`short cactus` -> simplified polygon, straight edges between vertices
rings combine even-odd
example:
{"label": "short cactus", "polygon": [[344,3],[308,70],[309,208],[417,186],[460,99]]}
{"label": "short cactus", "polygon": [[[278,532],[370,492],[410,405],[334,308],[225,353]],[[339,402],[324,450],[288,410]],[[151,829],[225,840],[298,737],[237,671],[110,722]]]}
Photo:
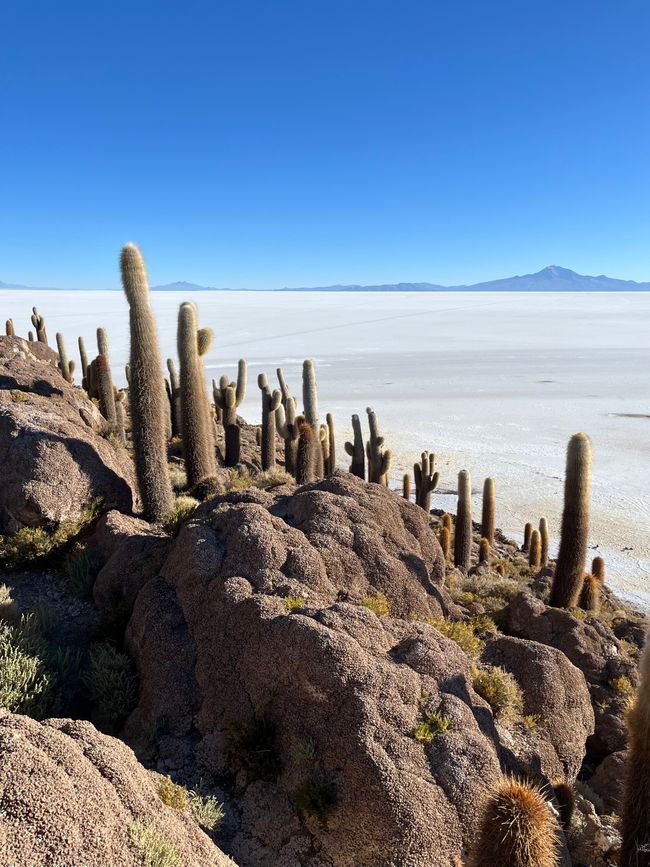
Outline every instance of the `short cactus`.
{"label": "short cactus", "polygon": [[245,359],[240,359],[238,365],[238,372],[236,384],[227,377],[222,375],[218,387],[213,379],[213,393],[215,404],[221,414],[221,420],[224,427],[225,441],[225,465],[229,467],[235,466],[240,462],[241,446],[241,434],[237,417],[237,410],[245,398],[247,383],[247,363]]}
{"label": "short cactus", "polygon": [[197,308],[192,302],[185,302],[180,305],[178,320],[177,349],[180,365],[181,413],[182,423],[182,442],[188,486],[191,490],[205,479],[216,475],[216,463],[213,425],[211,417],[202,358],[210,349],[214,336],[210,329],[197,329]]}
{"label": "short cactus", "polygon": [[404,499],[410,502],[411,494],[411,478],[410,474],[406,473],[403,476],[403,486],[402,490]]}
{"label": "short cactus", "polygon": [[276,467],[276,427],[275,420],[276,412],[281,403],[281,392],[277,390],[271,391],[266,375],[263,373],[258,376],[258,385],[261,391],[262,403],[261,463],[263,472]]}
{"label": "short cactus", "polygon": [[442,526],[439,532],[439,539],[445,561],[449,560],[451,553],[451,534],[449,528],[445,526]]}
{"label": "short cactus", "polygon": [[6,336],[11,337],[15,337],[15,331],[13,321],[11,318],[6,320]]}
{"label": "short cactus", "polygon": [[315,480],[315,476],[313,466],[314,444],[315,437],[312,427],[306,422],[302,422],[299,427],[299,437],[297,454],[296,475],[296,480],[299,485],[307,484]]}
{"label": "short cactus", "polygon": [[126,447],[127,443],[126,432],[126,413],[125,409],[126,395],[125,391],[118,391],[115,397],[116,423],[116,434],[122,447]]}
{"label": "short cactus", "polygon": [[115,432],[117,427],[117,421],[114,391],[110,366],[107,357],[103,355],[98,355],[96,359],[96,365],[97,385],[99,401],[99,408],[106,422],[106,430],[109,432]]}
{"label": "short cactus", "polygon": [[482,515],[481,536],[487,540],[490,547],[494,545],[495,514],[495,484],[493,478],[487,477],[484,481],[483,489],[482,508]]}
{"label": "short cactus", "polygon": [[368,406],[367,411],[370,433],[370,437],[366,444],[366,454],[368,461],[368,481],[386,486],[388,483],[388,473],[391,463],[391,451],[384,448],[384,437],[379,434],[379,424],[377,416],[373,409]]}
{"label": "short cactus", "polygon": [[460,470],[458,477],[458,500],[455,531],[454,548],[454,562],[457,567],[466,572],[470,569],[471,561],[472,529],[471,477],[468,470]]}
{"label": "short cactus", "polygon": [[173,498],[168,471],[165,434],[166,422],[166,401],[156,326],[150,302],[149,290],[143,256],[135,244],[128,244],[122,249],[121,258],[122,281],[130,309],[130,359],[128,376],[132,431],[136,469],[145,516],[153,521],[160,522],[172,510]]}
{"label": "short cactus", "polygon": [[325,466],[325,471],[326,475],[333,475],[336,469],[336,445],[334,419],[332,414],[328,413],[326,416],[326,425],[328,441],[327,450],[327,462]]}
{"label": "short cactus", "polygon": [[439,481],[439,473],[434,471],[435,463],[435,454],[424,451],[421,455],[421,461],[414,464],[414,474],[416,494],[415,502],[429,514],[431,507],[431,494],[437,488]]}
{"label": "short cactus", "polygon": [[70,360],[68,357],[65,345],[64,337],[62,333],[57,333],[56,337],[59,359],[58,366],[65,380],[71,384],[73,381],[73,375],[75,368],[75,364],[74,360]]}
{"label": "short cactus", "polygon": [[443,513],[441,521],[442,521],[442,525],[448,529],[451,537],[453,530],[453,521],[452,516],[448,513]]}
{"label": "short cactus", "polygon": [[589,612],[596,613],[600,610],[601,594],[601,585],[598,579],[593,574],[589,573],[584,576],[583,584],[578,603],[578,607]]}
{"label": "short cactus", "polygon": [[365,454],[363,438],[359,416],[355,414],[352,417],[353,442],[346,441],[344,445],[346,453],[352,458],[351,464],[349,470],[351,474],[355,475],[365,481]]}
{"label": "short cactus", "polygon": [[556,607],[570,608],[575,606],[582,589],[589,531],[589,504],[592,460],[591,441],[584,432],[573,435],[568,445],[566,471],[564,502],[559,553],[551,589],[550,604]]}
{"label": "short cactus", "polygon": [[591,572],[600,585],[603,586],[605,581],[605,562],[603,556],[595,556],[592,561],[592,567]]}
{"label": "short cactus", "polygon": [[44,316],[40,315],[35,307],[32,307],[33,312],[31,318],[32,323],[36,331],[37,341],[47,345],[48,343]]}
{"label": "short cactus", "polygon": [[541,551],[540,564],[541,568],[545,568],[548,566],[549,558],[549,539],[548,522],[546,517],[541,517],[539,524],[539,530],[541,546]]}
{"label": "short cactus", "polygon": [[546,867],[558,867],[558,841],[559,825],[554,812],[540,790],[510,778],[505,778],[491,790],[482,817],[479,831],[468,862],[468,867]]}
{"label": "short cactus", "polygon": [[541,538],[538,530],[532,530],[530,541],[528,554],[529,562],[529,567],[534,570],[539,570],[541,566]]}
{"label": "short cactus", "polygon": [[489,561],[489,555],[491,546],[487,538],[481,537],[479,545],[479,554],[478,558],[479,564],[487,564]]}
{"label": "short cactus", "polygon": [[529,553],[530,544],[533,528],[532,523],[528,522],[524,526],[524,538],[522,546],[522,553]]}
{"label": "short cactus", "polygon": [[30,329],[28,332],[28,341],[30,342],[34,342],[34,334]]}

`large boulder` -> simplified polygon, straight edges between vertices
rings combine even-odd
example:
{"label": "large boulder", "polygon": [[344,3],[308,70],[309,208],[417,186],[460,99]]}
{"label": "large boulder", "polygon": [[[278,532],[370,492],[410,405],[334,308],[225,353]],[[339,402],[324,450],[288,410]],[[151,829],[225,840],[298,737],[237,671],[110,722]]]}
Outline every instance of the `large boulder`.
{"label": "large boulder", "polygon": [[[177,768],[193,758],[210,774],[232,779],[240,819],[228,842],[228,852],[251,867],[399,867],[447,867],[464,854],[473,838],[485,788],[503,771],[521,770],[511,751],[503,747],[488,704],[473,691],[472,663],[459,647],[424,620],[444,615],[451,605],[443,585],[443,557],[425,512],[385,489],[345,474],[299,489],[293,494],[253,491],[219,497],[200,507],[178,536],[159,576],[139,592],[125,638],[140,675],[140,702],[124,731],[129,740],[154,740],[152,759]],[[380,594],[388,600],[393,616],[379,616],[362,603]],[[417,726],[430,719],[431,739],[415,737]]]}
{"label": "large boulder", "polygon": [[117,448],[101,435],[102,418],[94,404],[64,379],[52,360],[37,357],[34,347],[41,346],[40,353],[53,353],[48,347],[14,338],[0,337],[0,476],[3,480],[0,490],[0,533],[12,533],[24,526],[35,526],[77,520],[96,498],[101,498],[105,507],[128,511],[134,507],[136,486],[133,463],[126,450]]}
{"label": "large boulder", "polygon": [[5,867],[93,867],[100,864],[140,867],[145,861],[131,838],[135,822],[154,829],[176,850],[178,864],[188,867],[225,867],[232,862],[218,849],[189,816],[162,803],[153,777],[137,761],[132,751],[121,742],[100,733],[89,722],[58,719],[42,723],[0,710],[0,862]]}

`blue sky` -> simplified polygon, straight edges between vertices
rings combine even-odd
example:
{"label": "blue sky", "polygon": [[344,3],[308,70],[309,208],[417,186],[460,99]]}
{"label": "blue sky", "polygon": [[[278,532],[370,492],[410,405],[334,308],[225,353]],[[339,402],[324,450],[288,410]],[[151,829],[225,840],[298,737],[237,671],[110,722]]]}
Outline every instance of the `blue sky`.
{"label": "blue sky", "polygon": [[120,246],[129,239],[142,245],[153,283],[184,280],[210,285],[253,288],[398,281],[469,282],[534,271],[550,263],[629,279],[650,280],[650,4],[645,0],[470,0],[371,0],[217,0],[170,2],[3,0],[0,4],[0,280],[39,285],[107,287],[118,286],[117,260]]}

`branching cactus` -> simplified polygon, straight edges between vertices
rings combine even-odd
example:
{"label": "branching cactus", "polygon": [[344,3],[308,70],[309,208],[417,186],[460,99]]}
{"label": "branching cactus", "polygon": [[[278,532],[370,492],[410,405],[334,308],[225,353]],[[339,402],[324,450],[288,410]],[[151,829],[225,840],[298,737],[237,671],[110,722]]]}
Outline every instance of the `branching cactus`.
{"label": "branching cactus", "polygon": [[299,425],[296,415],[296,411],[295,400],[289,396],[285,407],[281,402],[276,412],[276,424],[277,430],[284,442],[284,448],[285,470],[296,478],[297,468],[297,463],[298,443],[300,434]]}
{"label": "branching cactus", "polygon": [[166,363],[169,375],[169,390],[168,394],[170,405],[172,436],[180,436],[182,431],[182,424],[181,395],[180,378],[173,358],[168,358]]}
{"label": "branching cactus", "polygon": [[470,569],[471,561],[472,529],[471,477],[467,470],[460,470],[458,477],[458,500],[455,531],[454,548],[454,562],[457,567],[466,572]]}
{"label": "branching cactus", "polygon": [[296,475],[296,482],[301,485],[315,481],[315,476],[313,464],[314,452],[314,442],[315,438],[313,428],[307,422],[303,421],[299,426],[299,437],[297,454]]}
{"label": "branching cactus", "polygon": [[346,441],[344,445],[346,453],[352,458],[349,472],[365,481],[365,454],[363,438],[359,416],[355,414],[352,417],[353,442]]}
{"label": "branching cactus", "polygon": [[6,336],[11,337],[15,337],[15,331],[13,321],[11,318],[6,320]]}
{"label": "branching cactus", "polygon": [[545,568],[548,566],[549,558],[549,539],[548,522],[546,517],[540,517],[539,529],[541,548],[540,564],[541,568]]}
{"label": "branching cactus", "polygon": [[491,548],[494,543],[495,517],[495,484],[493,478],[489,477],[484,480],[482,506],[482,513],[481,536],[487,540]]}
{"label": "branching cactus", "polygon": [[415,502],[429,514],[431,507],[431,494],[437,488],[439,481],[439,473],[434,471],[435,465],[435,454],[424,451],[421,455],[421,461],[414,464],[414,474],[416,493],[416,497]]}
{"label": "branching cactus", "polygon": [[605,562],[602,556],[596,556],[592,561],[592,568],[591,572],[602,588],[605,581]]}
{"label": "branching cactus", "polygon": [[82,386],[88,394],[89,391],[88,384],[88,372],[89,362],[84,340],[82,336],[78,336],[78,346],[81,366],[82,380]]}
{"label": "branching cactus", "polygon": [[40,315],[35,307],[32,307],[33,312],[31,318],[31,320],[33,325],[36,330],[37,341],[48,344],[45,322],[44,317]]}
{"label": "branching cactus", "polygon": [[411,479],[410,474],[406,473],[403,476],[403,498],[410,502],[411,494]]}
{"label": "branching cactus", "polygon": [[127,377],[130,388],[131,423],[137,476],[145,515],[150,520],[160,523],[171,510],[173,503],[172,490],[168,473],[166,439],[166,400],[156,325],[151,307],[148,282],[143,257],[136,244],[127,244],[121,252],[121,269],[123,286],[130,308],[130,360]]}
{"label": "branching cactus", "polygon": [[266,375],[262,373],[258,377],[258,385],[261,391],[262,403],[261,463],[263,471],[273,469],[276,464],[276,450],[275,446],[276,426],[275,421],[276,411],[281,403],[281,393],[278,389],[271,392]]}
{"label": "branching cactus", "polygon": [[213,393],[215,405],[220,411],[225,434],[225,465],[229,467],[235,466],[240,462],[241,442],[240,430],[237,418],[237,410],[245,398],[247,383],[247,363],[245,359],[240,359],[238,365],[238,373],[236,383],[229,380],[227,376],[221,376],[218,388],[213,379]]}
{"label": "branching cactus", "polygon": [[58,366],[65,380],[71,384],[73,381],[73,375],[75,368],[75,362],[69,359],[67,353],[65,345],[64,337],[62,333],[57,333],[56,337],[59,359]]}
{"label": "branching cactus", "polygon": [[282,404],[284,408],[286,413],[288,401],[292,398],[289,387],[284,376],[283,372],[281,368],[277,368],[276,371],[282,397]]}
{"label": "branching cactus", "polygon": [[388,485],[388,480],[387,476],[391,463],[391,451],[384,448],[384,437],[379,434],[379,424],[377,416],[373,409],[368,406],[367,411],[370,433],[370,437],[366,444],[366,455],[368,460],[369,474],[369,481],[384,485]]}
{"label": "branching cactus", "polygon": [[178,321],[177,348],[180,365],[181,413],[182,423],[182,441],[188,485],[191,490],[205,479],[216,476],[216,462],[213,427],[208,398],[202,356],[208,352],[212,344],[213,334],[210,329],[197,329],[197,308],[192,302],[185,302],[180,305]]}
{"label": "branching cactus", "polygon": [[106,429],[110,432],[115,432],[117,427],[117,420],[114,391],[110,365],[106,356],[100,354],[96,359],[96,365],[97,385],[99,400],[99,408],[106,422]]}
{"label": "branching cactus", "polygon": [[541,565],[541,538],[538,530],[532,530],[529,547],[529,567],[534,570],[539,570]]}
{"label": "branching cactus", "polygon": [[481,825],[468,862],[468,867],[557,867],[559,862],[558,845],[559,824],[554,811],[540,790],[513,779],[505,778],[493,788],[482,815]]}
{"label": "branching cactus", "polygon": [[619,863],[620,867],[648,867],[650,863],[650,666],[650,634],[646,636],[645,647],[639,664],[640,684],[634,701],[627,711],[628,741],[627,766],[621,825],[622,843]]}
{"label": "branching cactus", "polygon": [[557,607],[571,608],[575,606],[582,588],[588,540],[591,472],[592,464],[591,441],[585,433],[578,433],[571,438],[567,451],[567,457],[564,502],[559,552],[550,595],[550,605]]}

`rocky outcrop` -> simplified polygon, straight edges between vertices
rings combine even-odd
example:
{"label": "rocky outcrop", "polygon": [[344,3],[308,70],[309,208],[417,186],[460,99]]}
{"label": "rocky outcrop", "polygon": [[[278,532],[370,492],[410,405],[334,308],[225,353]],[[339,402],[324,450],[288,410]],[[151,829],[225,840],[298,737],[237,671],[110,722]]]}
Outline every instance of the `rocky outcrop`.
{"label": "rocky outcrop", "polygon": [[[131,460],[125,449],[117,449],[99,433],[102,429],[102,418],[94,404],[64,379],[50,356],[56,354],[42,344],[35,344],[16,338],[0,337],[0,476],[4,480],[0,490],[0,533],[12,533],[24,526],[33,526],[77,520],[96,498],[101,498],[105,507],[129,512],[135,503],[135,479]],[[48,355],[49,360],[39,357],[33,347],[43,347],[37,352]]]}
{"label": "rocky outcrop", "polygon": [[43,723],[0,710],[0,862],[6,867],[64,867],[101,864],[140,867],[145,861],[133,840],[134,822],[156,830],[176,854],[176,860],[164,862],[191,867],[225,867],[234,863],[220,852],[189,816],[162,803],[153,778],[137,761],[132,751],[121,742],[100,733],[88,722],[68,720],[49,720]]}

